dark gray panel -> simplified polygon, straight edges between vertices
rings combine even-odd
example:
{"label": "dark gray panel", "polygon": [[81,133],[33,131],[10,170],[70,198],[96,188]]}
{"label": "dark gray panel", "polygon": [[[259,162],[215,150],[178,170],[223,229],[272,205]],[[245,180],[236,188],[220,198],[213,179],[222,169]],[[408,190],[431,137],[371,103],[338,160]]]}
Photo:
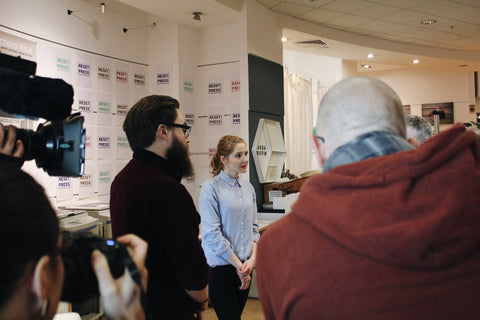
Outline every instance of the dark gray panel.
{"label": "dark gray panel", "polygon": [[283,77],[283,67],[279,64],[254,55],[249,54],[248,60],[249,64],[249,110],[274,114],[284,115],[284,100]]}

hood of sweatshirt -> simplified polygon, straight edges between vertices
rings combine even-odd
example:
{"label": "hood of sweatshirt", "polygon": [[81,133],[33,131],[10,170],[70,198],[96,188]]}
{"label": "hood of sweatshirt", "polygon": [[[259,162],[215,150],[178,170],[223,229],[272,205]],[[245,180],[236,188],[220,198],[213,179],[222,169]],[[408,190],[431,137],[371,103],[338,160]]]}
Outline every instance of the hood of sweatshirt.
{"label": "hood of sweatshirt", "polygon": [[431,269],[438,269],[453,265],[467,258],[480,247],[480,150],[475,133],[465,130],[464,125],[458,124],[428,140],[417,149],[375,158],[337,167],[324,174],[319,174],[308,179],[302,187],[299,199],[292,207],[292,214],[298,217],[335,242],[357,253],[388,264],[404,267]]}

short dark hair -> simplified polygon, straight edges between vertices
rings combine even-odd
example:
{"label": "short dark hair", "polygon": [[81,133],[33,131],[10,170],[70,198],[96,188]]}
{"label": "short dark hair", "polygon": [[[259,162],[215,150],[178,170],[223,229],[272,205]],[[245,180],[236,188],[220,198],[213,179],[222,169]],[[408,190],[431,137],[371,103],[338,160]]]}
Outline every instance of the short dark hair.
{"label": "short dark hair", "polygon": [[30,176],[16,167],[6,163],[0,163],[0,243],[3,243],[0,253],[2,260],[0,264],[0,310],[11,297],[19,281],[29,266],[45,255],[56,256],[59,236],[59,226],[58,219],[48,200],[42,187]]}
{"label": "short dark hair", "polygon": [[157,129],[160,124],[174,123],[177,117],[177,109],[179,109],[179,102],[175,99],[169,96],[161,95],[150,95],[139,100],[128,112],[123,125],[124,130],[131,148],[134,151],[145,148],[153,144],[155,140],[155,134]]}

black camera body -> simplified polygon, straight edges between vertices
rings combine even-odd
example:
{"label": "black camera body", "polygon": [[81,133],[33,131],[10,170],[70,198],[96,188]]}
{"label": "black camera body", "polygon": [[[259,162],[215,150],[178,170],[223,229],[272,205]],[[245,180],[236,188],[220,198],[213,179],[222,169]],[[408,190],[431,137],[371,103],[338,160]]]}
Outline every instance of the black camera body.
{"label": "black camera body", "polygon": [[122,244],[111,239],[103,239],[86,232],[73,232],[75,233],[63,232],[63,239],[62,253],[65,270],[65,273],[61,300],[71,302],[82,302],[99,295],[98,282],[91,261],[91,255],[94,250],[99,250],[105,255],[108,262],[111,274],[115,279],[120,277],[124,274],[126,266],[124,262],[126,259],[130,259],[128,252]]}

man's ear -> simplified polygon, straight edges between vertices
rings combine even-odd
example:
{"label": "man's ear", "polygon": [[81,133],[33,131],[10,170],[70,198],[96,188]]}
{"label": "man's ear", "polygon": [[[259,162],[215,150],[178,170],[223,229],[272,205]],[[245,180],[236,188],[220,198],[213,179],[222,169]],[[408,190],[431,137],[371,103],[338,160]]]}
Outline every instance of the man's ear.
{"label": "man's ear", "polygon": [[420,144],[419,144],[417,139],[412,137],[410,138],[407,139],[407,140],[410,144],[416,148],[418,148]]}
{"label": "man's ear", "polygon": [[161,125],[158,125],[156,133],[157,137],[158,137],[162,140],[168,140],[168,127],[163,124],[159,124]]}
{"label": "man's ear", "polygon": [[311,135],[309,141],[311,146],[314,150],[315,151],[315,155],[317,159],[319,165],[322,169],[324,167],[325,161],[323,158],[322,153],[322,148],[323,146],[319,140],[315,135]]}
{"label": "man's ear", "polygon": [[49,271],[51,259],[48,255],[43,255],[38,261],[35,266],[32,282],[32,291],[35,297],[35,302],[40,308],[46,298],[47,300],[47,289],[49,285],[49,281],[53,281],[49,276]]}

